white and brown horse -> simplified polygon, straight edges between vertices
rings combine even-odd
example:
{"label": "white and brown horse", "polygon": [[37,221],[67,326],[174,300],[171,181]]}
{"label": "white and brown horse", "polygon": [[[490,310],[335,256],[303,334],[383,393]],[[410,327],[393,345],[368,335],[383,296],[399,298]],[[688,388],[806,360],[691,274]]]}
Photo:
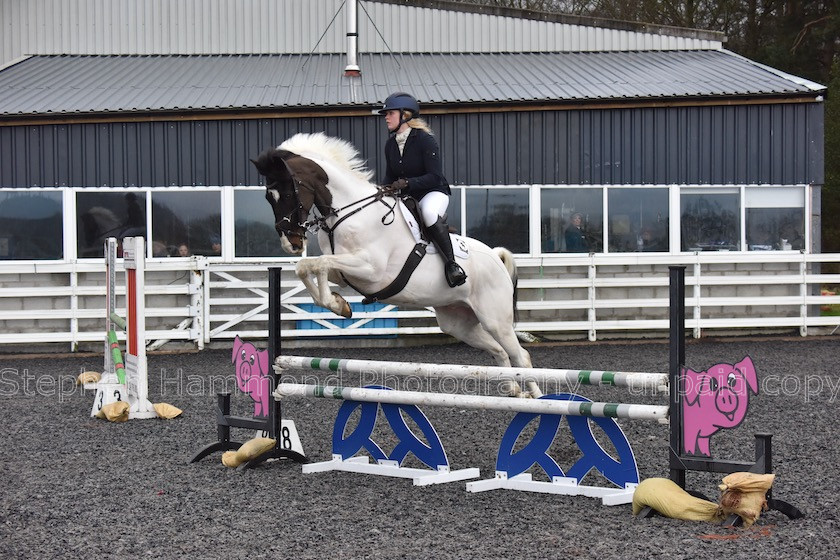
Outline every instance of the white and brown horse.
{"label": "white and brown horse", "polygon": [[[351,308],[342,296],[330,290],[328,281],[341,285],[349,285],[361,293],[390,304],[433,308],[441,330],[472,346],[490,352],[498,366],[531,367],[530,355],[520,345],[514,330],[517,273],[511,251],[499,247],[492,249],[480,241],[465,237],[455,239],[467,248],[468,256],[457,260],[469,277],[465,284],[451,289],[445,281],[442,259],[437,255],[424,256],[398,293],[388,289],[400,273],[410,255],[417,250],[417,243],[400,211],[394,211],[395,199],[381,193],[354,147],[345,141],[320,134],[296,134],[278,147],[263,152],[254,163],[259,173],[266,177],[266,197],[274,212],[276,229],[286,252],[299,255],[304,251],[307,232],[317,227],[322,256],[301,258],[295,270],[317,304],[344,317],[351,317]],[[535,383],[528,383],[531,396],[541,395]]]}

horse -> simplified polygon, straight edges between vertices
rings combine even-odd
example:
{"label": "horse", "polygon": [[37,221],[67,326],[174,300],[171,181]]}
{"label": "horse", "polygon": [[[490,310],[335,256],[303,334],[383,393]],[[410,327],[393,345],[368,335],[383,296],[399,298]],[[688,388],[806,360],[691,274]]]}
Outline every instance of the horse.
{"label": "horse", "polygon": [[145,236],[146,232],[145,226],[136,226],[125,223],[111,209],[100,206],[93,206],[80,216],[81,230],[84,246],[80,248],[80,256],[102,256],[103,244],[108,237],[116,237],[121,244],[123,238],[131,236]]}
{"label": "horse", "polygon": [[[273,210],[276,230],[286,253],[302,255],[309,231],[316,231],[323,256],[301,258],[296,265],[296,272],[316,304],[346,318],[352,317],[351,307],[341,295],[330,291],[329,282],[342,286],[347,285],[366,296],[366,301],[380,301],[390,304],[433,308],[440,330],[469,345],[488,352],[499,366],[532,367],[530,355],[520,344],[514,329],[516,302],[517,269],[512,253],[504,247],[491,248],[478,240],[455,235],[453,246],[465,247],[469,257],[457,259],[469,278],[465,284],[451,289],[445,280],[442,259],[437,255],[422,256],[408,279],[402,269],[413,253],[425,253],[425,243],[418,242],[397,206],[402,202],[371,182],[373,174],[350,143],[321,133],[298,133],[274,148],[269,148],[251,161],[266,181],[266,198]],[[512,396],[535,397],[542,395],[535,382],[529,381],[526,393],[515,382],[507,387]]]}

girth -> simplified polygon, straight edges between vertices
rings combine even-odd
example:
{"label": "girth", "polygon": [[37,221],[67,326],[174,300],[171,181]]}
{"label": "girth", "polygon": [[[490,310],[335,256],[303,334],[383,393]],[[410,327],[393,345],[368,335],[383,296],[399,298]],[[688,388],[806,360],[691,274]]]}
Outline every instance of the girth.
{"label": "girth", "polygon": [[389,298],[397,294],[404,289],[410,278],[426,254],[426,245],[423,243],[417,243],[412,250],[396,278],[387,286],[381,290],[372,294],[367,295],[348,281],[346,277],[342,276],[345,282],[356,291],[366,297],[361,301],[365,305]]}
{"label": "girth", "polygon": [[[350,282],[342,272],[340,274],[344,282],[361,295],[365,296],[361,303],[365,305],[389,298],[397,294],[404,289],[416,269],[426,254],[426,243],[419,242],[412,249],[399,273],[391,283],[381,290],[370,295],[366,294]],[[326,229],[333,254],[335,250],[333,233],[339,223],[362,208],[358,208],[350,214],[344,216],[330,228],[322,224],[322,228]],[[419,215],[418,205],[411,197],[404,197],[403,202],[417,218],[422,229],[422,220]],[[387,206],[381,199],[377,199]],[[395,205],[390,212],[394,212]]]}

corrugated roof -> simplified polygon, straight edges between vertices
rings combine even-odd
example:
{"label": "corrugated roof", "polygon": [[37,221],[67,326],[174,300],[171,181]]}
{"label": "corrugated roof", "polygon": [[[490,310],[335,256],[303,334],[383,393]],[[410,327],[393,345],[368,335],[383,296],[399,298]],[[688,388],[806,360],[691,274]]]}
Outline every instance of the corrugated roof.
{"label": "corrugated roof", "polygon": [[723,33],[673,27],[441,0],[381,0],[376,2],[352,0],[1,0],[0,5],[0,65],[25,55],[73,54],[95,55],[206,54],[343,53],[347,47],[347,18],[350,6],[355,2],[359,52],[554,52],[721,49],[726,39]]}
{"label": "corrugated roof", "polygon": [[266,110],[376,106],[395,90],[411,91],[423,104],[494,103],[533,103],[579,101],[641,100],[733,96],[777,96],[810,94],[824,90],[824,86],[783,74],[726,51],[654,51],[650,52],[504,53],[359,54],[358,61],[363,74],[355,79],[343,76],[346,56],[337,54],[289,55],[245,55],[35,56],[0,71],[0,116],[88,114],[136,112]]}

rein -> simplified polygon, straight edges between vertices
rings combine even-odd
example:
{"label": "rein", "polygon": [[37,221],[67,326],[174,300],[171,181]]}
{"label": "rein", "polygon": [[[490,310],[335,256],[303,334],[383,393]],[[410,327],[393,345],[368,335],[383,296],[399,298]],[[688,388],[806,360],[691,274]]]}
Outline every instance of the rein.
{"label": "rein", "polygon": [[[330,241],[330,248],[334,253],[334,232],[341,223],[367,207],[379,201],[388,206],[388,204],[381,200],[381,194],[378,192],[348,204],[343,207],[337,209],[331,208],[325,213],[322,208],[316,206],[318,211],[321,215],[299,225],[310,231],[314,231],[320,229],[326,232]],[[327,223],[327,219],[331,217],[338,217],[335,223],[331,227]],[[355,206],[359,206],[353,210],[339,217],[342,212]],[[394,212],[394,208],[390,207],[389,211],[387,215]],[[385,224],[385,217],[383,217],[383,224]]]}
{"label": "rein", "polygon": [[[306,209],[301,202],[298,187],[305,189],[313,194],[313,204],[320,215],[310,220],[297,224],[310,232],[321,230],[327,232],[330,243],[330,249],[334,254],[334,232],[341,223],[367,207],[379,201],[390,209],[382,218],[382,224],[387,225],[392,224],[395,218],[396,198],[392,206],[383,200],[384,194],[380,188],[373,194],[362,198],[337,209],[332,207],[326,208],[316,202],[317,194],[315,189],[299,180],[295,174],[289,169],[295,185],[294,190],[298,205],[297,210],[304,212],[308,215],[312,208]],[[331,226],[326,223],[330,217],[338,217],[337,221]],[[357,207],[350,212],[340,216],[341,213],[353,207]],[[391,215],[390,222],[385,220]]]}
{"label": "rein", "polygon": [[[390,225],[396,218],[396,207],[399,199],[395,196],[393,205],[383,200],[385,193],[382,188],[378,188],[376,193],[362,198],[339,208],[327,207],[317,202],[317,193],[316,189],[302,182],[287,164],[285,164],[293,180],[294,192],[298,206],[283,219],[292,224],[291,216],[293,212],[297,211],[304,216],[308,216],[313,206],[320,215],[308,221],[300,221],[297,225],[312,233],[319,229],[327,232],[331,253],[335,253],[334,233],[341,223],[371,205],[380,202],[389,209],[381,218],[382,225]],[[426,245],[418,242],[412,249],[397,277],[385,288],[373,294],[366,294],[351,283],[343,273],[339,273],[343,281],[353,289],[364,296],[363,305],[386,299],[400,292],[408,282],[412,274],[426,254]],[[313,196],[313,205],[306,209],[300,199],[299,187],[309,191]],[[330,217],[338,217],[332,227],[326,223]],[[346,214],[340,215],[350,208],[355,208]]]}

